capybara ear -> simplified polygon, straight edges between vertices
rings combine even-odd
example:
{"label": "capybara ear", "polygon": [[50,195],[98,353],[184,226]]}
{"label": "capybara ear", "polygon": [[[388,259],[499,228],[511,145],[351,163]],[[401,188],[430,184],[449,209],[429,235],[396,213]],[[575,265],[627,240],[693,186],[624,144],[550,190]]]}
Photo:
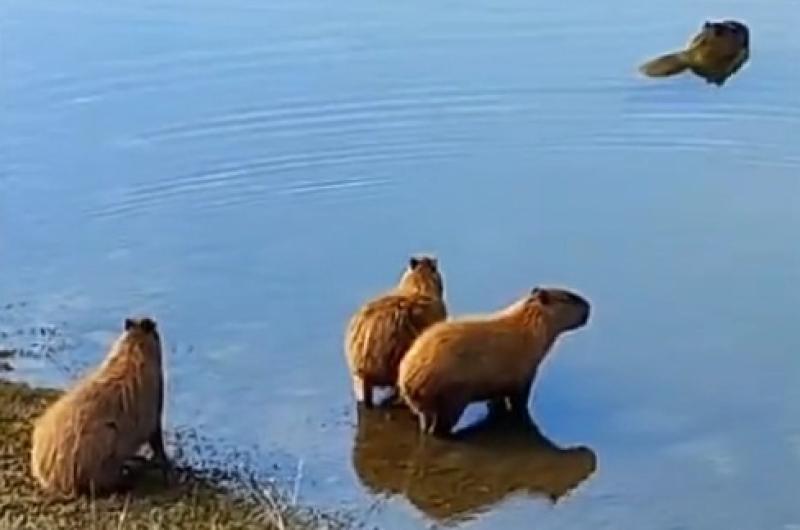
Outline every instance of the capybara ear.
{"label": "capybara ear", "polygon": [[709,29],[712,25],[713,24],[709,21],[705,21],[703,24],[703,28],[704,30]]}
{"label": "capybara ear", "polygon": [[409,266],[411,270],[413,270],[417,268],[420,263],[420,260],[416,257],[411,257],[409,260]]}
{"label": "capybara ear", "polygon": [[152,318],[144,317],[140,322],[140,327],[144,332],[149,333],[154,333],[156,329],[156,323]]}
{"label": "capybara ear", "polygon": [[550,304],[550,295],[546,290],[539,287],[535,287],[531,292],[532,297],[537,300],[544,305]]}
{"label": "capybara ear", "polygon": [[131,318],[125,318],[124,323],[124,329],[125,331],[129,331],[131,329],[136,325],[135,321]]}
{"label": "capybara ear", "polygon": [[428,260],[433,270],[438,270],[438,259],[435,257],[432,256],[428,258]]}

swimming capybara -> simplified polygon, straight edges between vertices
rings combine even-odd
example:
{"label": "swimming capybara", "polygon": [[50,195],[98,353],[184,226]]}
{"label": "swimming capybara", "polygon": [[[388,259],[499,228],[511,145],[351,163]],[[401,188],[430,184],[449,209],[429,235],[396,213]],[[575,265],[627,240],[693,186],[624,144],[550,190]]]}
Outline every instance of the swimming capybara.
{"label": "swimming capybara", "polygon": [[409,259],[408,265],[396,287],[386,294],[368,302],[355,313],[349,322],[346,333],[345,350],[356,399],[369,408],[373,405],[373,388],[378,387],[390,387],[394,391],[396,384],[398,365],[413,341],[427,327],[446,318],[446,308],[443,298],[443,282],[436,258],[429,256],[414,256]]}
{"label": "swimming capybara", "polygon": [[31,465],[33,474],[45,491],[53,495],[67,498],[86,493],[101,495],[124,487],[126,463],[135,457],[142,446],[148,443],[153,453],[153,460],[166,467],[167,463],[162,434],[163,382],[161,340],[154,320],[148,318],[136,319],[126,318],[124,324],[124,331],[112,346],[101,365],[65,393],[36,420],[32,437]]}
{"label": "swimming capybara", "polygon": [[589,318],[590,305],[584,298],[568,290],[535,287],[527,296],[495,314],[482,317],[461,318],[435,324],[420,335],[403,358],[399,368],[398,385],[402,397],[417,415],[422,432],[439,435],[448,435],[469,403],[479,401],[508,402],[513,412],[526,411],[530,392],[538,367],[560,333],[582,327]]}
{"label": "swimming capybara", "polygon": [[645,74],[652,77],[660,77],[678,74],[688,69],[711,83],[721,85],[743,65],[749,57],[749,30],[743,23],[730,20],[719,22],[705,22],[700,32],[692,38],[685,50],[664,55],[647,62],[639,68]]}

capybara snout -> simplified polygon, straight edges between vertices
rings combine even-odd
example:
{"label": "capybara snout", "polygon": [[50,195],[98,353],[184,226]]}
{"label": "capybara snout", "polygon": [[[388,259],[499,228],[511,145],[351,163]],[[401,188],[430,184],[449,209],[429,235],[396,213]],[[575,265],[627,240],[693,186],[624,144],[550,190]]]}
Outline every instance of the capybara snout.
{"label": "capybara snout", "polygon": [[556,328],[560,331],[564,332],[577,329],[587,324],[591,311],[591,305],[589,301],[575,292],[564,289],[535,287],[531,292],[530,298],[533,303],[539,303],[552,315]]}

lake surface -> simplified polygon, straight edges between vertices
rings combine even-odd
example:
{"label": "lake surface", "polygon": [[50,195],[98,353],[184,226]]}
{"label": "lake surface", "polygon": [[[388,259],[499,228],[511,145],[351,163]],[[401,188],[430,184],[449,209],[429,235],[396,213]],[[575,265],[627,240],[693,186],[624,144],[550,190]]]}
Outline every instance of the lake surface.
{"label": "lake surface", "polygon": [[[359,511],[371,524],[392,530],[444,525],[456,528],[794,530],[800,529],[800,237],[800,73],[800,4],[795,0],[683,0],[655,5],[639,2],[396,2],[279,0],[115,1],[9,0],[0,7],[0,258],[0,328],[11,345],[39,348],[25,329],[52,326],[44,341],[68,367],[95,364],[127,315],[146,311],[158,318],[167,347],[169,425],[195,427],[210,437],[257,450],[265,467],[277,462],[304,502]],[[343,325],[360,303],[394,284],[411,253],[427,251],[439,256],[450,310],[455,314],[489,311],[505,305],[536,285],[567,285],[585,294],[594,304],[589,326],[561,340],[539,375],[530,407],[537,424],[512,427],[478,424],[473,440],[460,444],[418,440],[411,419],[396,411],[357,416],[342,352]],[[684,44],[706,18],[740,17],[752,27],[752,61],[720,89],[689,75],[655,81],[637,76],[641,61]],[[69,379],[48,361],[14,360],[18,375],[34,382],[65,384]],[[481,420],[485,411],[470,407],[463,425]]]}

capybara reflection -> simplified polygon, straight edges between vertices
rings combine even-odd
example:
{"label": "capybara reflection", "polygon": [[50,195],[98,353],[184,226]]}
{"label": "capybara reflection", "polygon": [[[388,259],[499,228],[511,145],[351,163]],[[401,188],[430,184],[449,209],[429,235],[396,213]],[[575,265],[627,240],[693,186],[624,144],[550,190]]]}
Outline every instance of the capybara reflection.
{"label": "capybara reflection", "polygon": [[660,77],[678,74],[688,69],[709,82],[720,86],[742,66],[749,58],[750,43],[749,30],[742,22],[728,20],[720,22],[705,22],[700,32],[694,36],[684,50],[667,54],[649,61],[639,68],[643,73],[652,77]]}
{"label": "capybara reflection", "polygon": [[154,461],[165,467],[167,463],[162,434],[163,382],[161,342],[155,321],[149,318],[135,319],[127,318],[124,324],[124,331],[111,347],[101,365],[77,383],[49,407],[35,423],[32,438],[31,466],[33,475],[47,493],[62,497],[73,497],[81,493],[104,494],[127,486],[126,466],[146,443],[151,447]]}
{"label": "capybara reflection", "polygon": [[386,294],[368,302],[355,313],[349,322],[346,333],[345,352],[353,383],[353,388],[357,401],[370,408],[373,404],[373,389],[377,387],[387,387],[395,390],[399,363],[416,337],[430,325],[446,318],[446,309],[443,297],[443,282],[436,258],[429,256],[410,257],[408,265],[396,287]]}
{"label": "capybara reflection", "polygon": [[452,523],[475,517],[511,496],[525,494],[555,502],[576,488],[595,471],[597,463],[595,452],[584,446],[561,448],[545,437],[528,415],[493,414],[459,432],[452,440],[420,436],[415,427],[416,420],[407,409],[360,409],[352,459],[354,469],[363,485],[373,494],[401,495],[422,512],[440,523]]}
{"label": "capybara reflection", "polygon": [[449,435],[468,403],[480,401],[508,402],[511,409],[519,413],[526,411],[530,392],[538,367],[560,334],[584,326],[588,319],[591,306],[584,298],[570,291],[551,288],[535,288],[527,296],[504,309],[488,316],[459,318],[435,324],[422,333],[410,348],[400,365],[398,384],[402,397],[418,416],[420,428],[423,432],[439,435]]}

